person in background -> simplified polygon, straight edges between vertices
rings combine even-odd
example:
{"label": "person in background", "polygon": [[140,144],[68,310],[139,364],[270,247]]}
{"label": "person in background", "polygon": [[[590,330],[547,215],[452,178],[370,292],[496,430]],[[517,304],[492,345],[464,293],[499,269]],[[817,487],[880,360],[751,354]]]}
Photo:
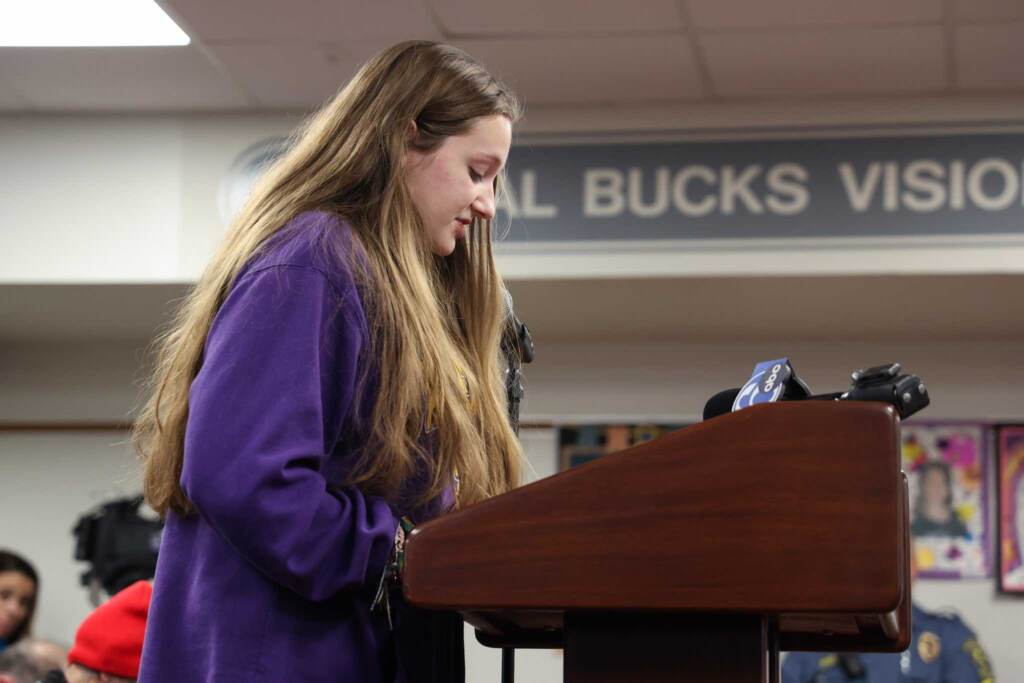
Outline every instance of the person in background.
{"label": "person in background", "polygon": [[29,561],[10,550],[0,549],[0,651],[17,642],[30,633],[39,591],[39,582],[38,573]]}
{"label": "person in background", "polygon": [[52,671],[43,679],[43,683],[131,683],[137,679],[138,675],[152,591],[152,585],[146,581],[138,581],[119,592],[98,607],[84,619],[76,632],[74,643],[67,657],[67,664],[63,670]]}
{"label": "person in background", "polygon": [[[794,652],[787,655],[782,668],[782,683],[844,683],[850,681],[863,683],[995,683],[995,676],[988,657],[973,631],[955,614],[927,612],[916,605],[912,605],[912,635],[910,647],[902,653],[824,653]],[[911,576],[916,579],[918,571],[915,555],[911,552]]]}
{"label": "person in background", "polygon": [[917,473],[920,491],[917,497],[914,517],[911,527],[912,536],[930,536],[967,537],[969,533],[967,528],[956,512],[953,505],[953,481],[951,469],[947,462],[931,461],[921,465]]}
{"label": "person in background", "polygon": [[0,653],[0,683],[36,683],[49,671],[63,666],[67,656],[67,649],[55,643],[41,639],[26,637]]}

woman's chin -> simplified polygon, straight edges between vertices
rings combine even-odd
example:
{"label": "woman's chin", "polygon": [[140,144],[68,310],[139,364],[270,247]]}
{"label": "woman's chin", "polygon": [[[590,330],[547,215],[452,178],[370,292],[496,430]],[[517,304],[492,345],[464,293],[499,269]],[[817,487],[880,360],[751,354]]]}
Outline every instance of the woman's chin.
{"label": "woman's chin", "polygon": [[456,244],[455,239],[454,238],[446,240],[433,242],[432,251],[435,255],[442,257],[449,256],[454,252]]}

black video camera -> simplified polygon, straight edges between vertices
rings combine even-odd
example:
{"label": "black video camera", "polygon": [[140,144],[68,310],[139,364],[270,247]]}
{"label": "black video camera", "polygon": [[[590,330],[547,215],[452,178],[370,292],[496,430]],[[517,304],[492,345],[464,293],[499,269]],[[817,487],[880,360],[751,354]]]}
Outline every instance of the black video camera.
{"label": "black video camera", "polygon": [[98,602],[98,590],[101,586],[110,596],[138,580],[153,579],[163,526],[159,520],[143,518],[138,512],[144,498],[139,496],[108,502],[82,516],[72,530],[76,539],[74,559],[90,563],[90,568],[81,575],[81,584],[90,588],[94,604]]}
{"label": "black video camera", "polygon": [[931,404],[925,384],[916,375],[900,374],[901,366],[898,362],[855,371],[851,376],[853,383],[850,388],[839,397],[844,400],[888,402],[896,408],[901,418],[905,419]]}

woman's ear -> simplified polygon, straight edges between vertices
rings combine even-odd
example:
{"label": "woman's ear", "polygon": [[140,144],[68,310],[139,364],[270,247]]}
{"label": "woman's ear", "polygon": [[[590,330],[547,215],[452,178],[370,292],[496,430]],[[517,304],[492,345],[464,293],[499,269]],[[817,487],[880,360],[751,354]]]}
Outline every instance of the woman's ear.
{"label": "woman's ear", "polygon": [[406,127],[406,143],[402,155],[402,168],[407,171],[409,167],[422,162],[424,158],[428,153],[417,147],[415,143],[418,136],[418,127],[414,120],[410,119]]}

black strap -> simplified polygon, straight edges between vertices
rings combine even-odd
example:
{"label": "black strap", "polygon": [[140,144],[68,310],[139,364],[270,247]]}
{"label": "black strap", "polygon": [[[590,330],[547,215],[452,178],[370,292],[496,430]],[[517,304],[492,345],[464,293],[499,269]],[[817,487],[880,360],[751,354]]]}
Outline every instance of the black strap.
{"label": "black strap", "polygon": [[514,683],[515,676],[514,671],[515,648],[509,647],[502,647],[502,672],[501,679],[502,683]]}

